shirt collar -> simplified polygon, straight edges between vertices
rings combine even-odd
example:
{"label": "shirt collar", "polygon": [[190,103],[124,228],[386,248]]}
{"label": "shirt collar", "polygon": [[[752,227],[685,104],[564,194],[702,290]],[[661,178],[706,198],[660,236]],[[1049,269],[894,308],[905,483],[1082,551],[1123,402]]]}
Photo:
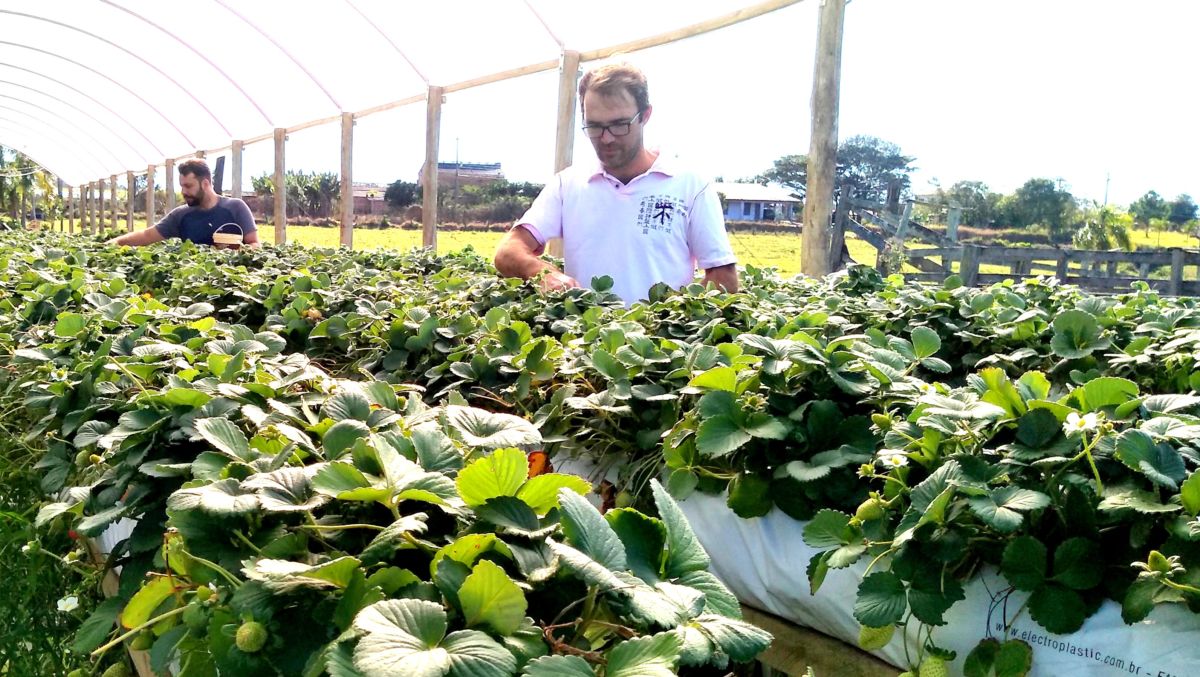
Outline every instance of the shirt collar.
{"label": "shirt collar", "polygon": [[[676,159],[672,156],[658,148],[652,148],[650,152],[657,152],[657,157],[648,170],[643,175],[658,173],[667,176],[674,176],[677,172]],[[589,181],[598,178],[606,178],[610,180],[619,182],[616,178],[606,172],[602,167],[598,159],[593,154],[591,162],[591,172],[589,175]]]}

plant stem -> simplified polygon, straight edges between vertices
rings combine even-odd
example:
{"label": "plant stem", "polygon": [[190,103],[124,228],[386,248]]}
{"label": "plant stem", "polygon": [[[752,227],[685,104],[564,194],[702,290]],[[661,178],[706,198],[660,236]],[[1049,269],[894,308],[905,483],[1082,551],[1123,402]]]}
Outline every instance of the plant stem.
{"label": "plant stem", "polygon": [[359,528],[370,529],[378,531],[383,531],[386,527],[370,524],[361,523],[357,524],[327,525],[314,524],[300,525],[298,528],[307,529],[331,531],[335,531]]}
{"label": "plant stem", "polygon": [[100,656],[108,650],[141,631],[156,624],[161,621],[182,613],[189,607],[185,605],[164,613],[148,620],[91,652],[90,656],[95,657]]}

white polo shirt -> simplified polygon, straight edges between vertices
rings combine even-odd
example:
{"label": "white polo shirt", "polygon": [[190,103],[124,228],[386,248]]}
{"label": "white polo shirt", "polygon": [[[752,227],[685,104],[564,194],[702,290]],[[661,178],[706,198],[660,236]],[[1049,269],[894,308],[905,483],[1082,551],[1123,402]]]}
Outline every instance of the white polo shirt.
{"label": "white polo shirt", "polygon": [[677,288],[693,282],[697,268],[706,269],[736,263],[725,228],[718,195],[710,182],[680,168],[661,151],[650,169],[624,185],[600,167],[598,161],[571,166],[555,175],[517,224],[526,228],[541,245],[556,237],[563,238],[565,273],[587,287],[594,277],[609,275],[614,281],[613,291],[629,305],[647,297],[649,288],[660,281]]}

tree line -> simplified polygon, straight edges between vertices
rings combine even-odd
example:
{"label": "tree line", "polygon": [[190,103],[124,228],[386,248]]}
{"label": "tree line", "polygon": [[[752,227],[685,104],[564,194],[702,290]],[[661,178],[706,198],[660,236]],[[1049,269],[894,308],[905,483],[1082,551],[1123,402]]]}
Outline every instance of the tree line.
{"label": "tree line", "polygon": [[[1182,193],[1169,201],[1152,190],[1126,207],[1098,204],[1094,201],[1074,196],[1063,180],[1038,177],[1030,179],[1009,195],[993,191],[984,181],[961,180],[946,188],[938,186],[931,195],[924,196],[924,209],[917,210],[917,217],[938,219],[953,205],[962,208],[961,224],[989,229],[1025,229],[1043,233],[1055,242],[1073,242],[1078,246],[1102,248],[1128,247],[1128,228],[1196,233],[1200,225],[1197,221],[1199,208],[1190,195]],[[836,186],[849,185],[856,198],[879,202],[885,201],[889,183],[899,180],[904,194],[911,195],[911,176],[916,158],[904,154],[898,145],[872,136],[860,135],[848,138],[840,144],[837,153]],[[772,168],[745,181],[764,184],[775,183],[804,196],[807,180],[807,155],[786,155],[775,161]]]}

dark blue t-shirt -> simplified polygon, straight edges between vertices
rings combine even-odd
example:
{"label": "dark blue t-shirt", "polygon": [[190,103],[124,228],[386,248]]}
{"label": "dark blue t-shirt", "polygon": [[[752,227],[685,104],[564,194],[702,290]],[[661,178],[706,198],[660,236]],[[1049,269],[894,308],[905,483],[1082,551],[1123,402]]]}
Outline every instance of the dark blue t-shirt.
{"label": "dark blue t-shirt", "polygon": [[250,210],[242,200],[234,198],[220,197],[218,203],[211,209],[205,209],[184,205],[176,208],[166,215],[155,227],[164,238],[181,238],[199,244],[213,245],[213,233],[220,229],[221,232],[238,233],[238,228],[231,224],[237,224],[240,228],[243,236],[255,231],[256,227]]}

